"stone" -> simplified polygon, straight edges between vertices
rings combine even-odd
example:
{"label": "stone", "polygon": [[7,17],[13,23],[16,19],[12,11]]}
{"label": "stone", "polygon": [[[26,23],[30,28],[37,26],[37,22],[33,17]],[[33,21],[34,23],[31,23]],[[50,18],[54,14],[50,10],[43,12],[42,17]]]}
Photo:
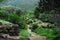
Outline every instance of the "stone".
{"label": "stone", "polygon": [[34,34],[28,38],[31,40],[47,40],[47,37],[45,36],[40,36],[38,35]]}
{"label": "stone", "polygon": [[11,36],[19,36],[19,25],[18,24],[14,24],[7,21],[1,20],[0,21],[0,34],[3,33],[1,34],[5,33],[3,34],[9,34]]}
{"label": "stone", "polygon": [[30,37],[30,40],[47,40],[47,38],[42,36],[37,36],[33,37]]}

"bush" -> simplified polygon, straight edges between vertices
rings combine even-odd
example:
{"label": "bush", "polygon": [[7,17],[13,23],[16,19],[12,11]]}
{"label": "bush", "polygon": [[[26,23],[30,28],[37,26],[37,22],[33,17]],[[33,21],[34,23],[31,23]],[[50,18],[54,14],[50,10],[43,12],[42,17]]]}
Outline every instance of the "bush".
{"label": "bush", "polygon": [[30,35],[31,34],[27,31],[29,30],[21,30],[19,34],[22,36],[26,37]]}
{"label": "bush", "polygon": [[47,36],[49,40],[58,40],[60,37],[60,28],[49,29],[47,28],[37,28],[37,30],[36,28],[34,32],[42,36]]}
{"label": "bush", "polygon": [[16,23],[20,22],[20,17],[18,15],[14,14],[9,14],[8,17],[8,21],[13,22],[11,23]]}
{"label": "bush", "polygon": [[57,36],[53,39],[55,40],[60,40],[60,28],[55,28],[54,31],[54,35],[55,35]]}
{"label": "bush", "polygon": [[40,13],[39,15],[39,19],[43,21],[49,21],[53,16],[53,14],[51,13]]}
{"label": "bush", "polygon": [[6,20],[7,19],[8,21],[8,16],[7,12],[6,14],[4,10],[0,10],[0,19],[5,19]]}
{"label": "bush", "polygon": [[42,28],[38,28],[35,30],[35,34],[36,33],[42,36],[46,36],[50,39],[48,40],[53,40],[55,36],[52,29]]}

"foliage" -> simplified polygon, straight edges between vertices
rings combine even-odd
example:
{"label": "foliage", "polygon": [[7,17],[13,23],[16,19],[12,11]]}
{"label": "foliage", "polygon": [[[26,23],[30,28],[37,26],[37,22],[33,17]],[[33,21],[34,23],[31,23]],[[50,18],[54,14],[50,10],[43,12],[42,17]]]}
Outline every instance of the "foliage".
{"label": "foliage", "polygon": [[1,3],[3,0],[0,0]]}
{"label": "foliage", "polygon": [[18,23],[20,20],[19,16],[13,13],[11,14],[9,14],[8,17],[8,21],[12,22],[13,23]]}
{"label": "foliage", "polygon": [[56,36],[53,34],[53,30],[52,29],[48,29],[40,28],[41,29],[36,29],[35,32],[36,33],[43,36],[47,36],[50,40],[54,40],[52,39]]}
{"label": "foliage", "polygon": [[51,13],[40,13],[39,15],[39,19],[43,21],[47,21],[51,19],[53,16],[53,14]]}
{"label": "foliage", "polygon": [[42,0],[44,1],[40,0],[38,4],[38,8],[37,6],[35,12],[39,12],[37,13],[41,12],[42,13],[48,11],[55,10],[55,9],[60,7],[59,3],[60,5],[60,0]]}
{"label": "foliage", "polygon": [[[45,13],[45,12],[41,13],[37,11],[36,14],[34,15],[34,13],[22,13],[21,15],[17,15],[17,12],[8,13],[5,10],[0,10],[0,19],[6,20],[10,22],[17,24],[20,26],[20,29],[23,29],[27,27],[27,25],[30,25],[30,26],[32,29],[31,30],[34,32],[40,35],[42,35],[42,36],[47,36],[51,40],[55,39],[55,38],[60,36],[60,30],[59,29],[54,29],[54,28],[52,28],[53,27],[53,25],[52,26],[47,26],[46,28],[45,25],[46,25],[46,23],[44,24],[44,22],[43,21],[47,21],[50,20],[50,18],[52,18],[53,14],[51,12],[47,12]],[[19,35],[26,37],[26,36],[29,36],[30,34],[28,30],[22,30],[20,31]],[[20,38],[20,40],[25,40],[25,38]],[[38,19],[35,18],[35,16],[38,17]],[[18,12],[18,14],[20,13]],[[41,20],[43,20],[41,21]],[[40,27],[40,26],[42,26]],[[10,10],[9,10],[10,11]],[[12,10],[13,11],[13,10]],[[20,10],[19,11],[20,11]],[[38,20],[39,19],[39,20]],[[32,27],[31,27],[32,26]],[[27,40],[27,39],[26,40]]]}
{"label": "foliage", "polygon": [[31,34],[27,31],[29,30],[21,30],[19,34],[22,36],[29,36]]}
{"label": "foliage", "polygon": [[19,16],[13,13],[12,14],[8,14],[2,11],[0,11],[0,19],[2,19],[12,22],[12,23],[16,23],[20,21],[19,18]]}
{"label": "foliage", "polygon": [[8,18],[8,14],[6,14],[4,10],[0,10],[0,19],[7,19]]}
{"label": "foliage", "polygon": [[53,16],[54,15],[53,12],[49,12],[45,13],[44,11],[44,13],[40,13],[39,11],[39,13],[37,12],[36,14],[35,12],[35,16],[38,20],[39,19],[43,21],[49,21]]}
{"label": "foliage", "polygon": [[57,39],[55,40],[59,39],[56,37],[60,37],[60,29],[55,29],[54,31],[54,29],[42,28],[38,28],[35,30],[35,34],[36,33],[43,36],[46,36],[50,39],[48,40],[52,40]]}
{"label": "foliage", "polygon": [[[43,13],[46,13],[44,15],[42,15],[42,18],[40,18],[40,21],[42,19],[42,21],[47,21],[48,20],[48,22],[51,22],[54,23],[56,26],[60,26],[59,24],[60,24],[60,21],[59,21],[60,19],[59,19],[59,16],[56,15],[59,15],[60,11],[59,10],[60,10],[60,5],[59,5],[60,4],[60,0],[44,0],[43,1],[41,0],[39,1],[39,3],[38,3],[38,7],[36,7],[35,11],[34,11],[35,15],[38,20],[41,15],[40,15],[41,13],[43,14]],[[51,16],[53,16],[53,18],[52,17],[50,18],[49,14],[48,17],[46,15],[50,13],[51,14],[50,12],[51,12],[52,10],[56,10],[54,11],[54,15],[53,14]],[[43,17],[43,16],[45,16]],[[56,20],[55,19],[56,19]],[[55,21],[54,20],[55,20]],[[59,23],[58,23],[59,22]]]}
{"label": "foliage", "polygon": [[21,38],[18,40],[29,40],[26,38]]}
{"label": "foliage", "polygon": [[22,24],[22,25],[24,28],[27,27],[28,23],[30,19],[34,19],[35,18],[33,13],[24,13],[20,16],[20,20]]}

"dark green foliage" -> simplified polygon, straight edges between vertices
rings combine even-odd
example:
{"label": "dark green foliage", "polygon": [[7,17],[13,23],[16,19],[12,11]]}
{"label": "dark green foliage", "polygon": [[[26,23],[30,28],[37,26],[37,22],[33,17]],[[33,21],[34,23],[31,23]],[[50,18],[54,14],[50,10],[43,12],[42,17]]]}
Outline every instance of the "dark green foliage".
{"label": "dark green foliage", "polygon": [[3,0],[0,0],[1,3]]}
{"label": "dark green foliage", "polygon": [[16,23],[20,21],[19,18],[20,20],[19,16],[13,13],[12,14],[8,14],[2,11],[2,13],[0,10],[0,19],[2,19],[12,22],[12,23]]}
{"label": "dark green foliage", "polygon": [[37,24],[33,24],[32,31],[33,31],[39,26]]}
{"label": "dark green foliage", "polygon": [[29,38],[22,38],[22,37],[18,40],[29,40]]}
{"label": "dark green foliage", "polygon": [[50,11],[55,9],[59,7],[60,7],[59,3],[60,5],[60,0],[40,0],[38,7],[35,9],[37,9],[36,12],[38,10],[40,12]]}
{"label": "dark green foliage", "polygon": [[7,19],[8,18],[8,14],[3,11],[5,10],[0,10],[0,19]]}
{"label": "dark green foliage", "polygon": [[21,20],[23,21],[21,17],[20,18],[21,12],[21,10],[17,8],[6,6],[2,7],[0,7],[0,19],[2,19],[13,23],[21,25],[20,24]]}
{"label": "dark green foliage", "polygon": [[39,19],[43,21],[49,21],[53,16],[53,14],[51,13],[40,13],[39,15]]}
{"label": "dark green foliage", "polygon": [[[38,19],[43,20],[41,21],[46,21],[54,23],[55,25],[59,27],[60,25],[59,26],[60,22],[59,19],[60,21],[60,13],[59,15],[60,11],[59,12],[60,8],[60,0],[40,0],[39,4],[38,2],[38,7],[36,7],[36,9],[34,13],[35,13],[35,17]],[[53,10],[54,10],[52,14],[51,11]],[[41,15],[42,13],[42,17]],[[46,14],[43,14],[44,13]],[[47,15],[48,15],[48,16],[47,17]],[[58,15],[58,16],[57,17],[57,15]],[[52,16],[53,16],[53,17],[52,18]],[[55,19],[56,19],[56,20],[55,21]]]}
{"label": "dark green foliage", "polygon": [[18,15],[11,13],[13,14],[9,14],[8,17],[8,21],[9,21],[16,24],[20,21],[20,17]]}

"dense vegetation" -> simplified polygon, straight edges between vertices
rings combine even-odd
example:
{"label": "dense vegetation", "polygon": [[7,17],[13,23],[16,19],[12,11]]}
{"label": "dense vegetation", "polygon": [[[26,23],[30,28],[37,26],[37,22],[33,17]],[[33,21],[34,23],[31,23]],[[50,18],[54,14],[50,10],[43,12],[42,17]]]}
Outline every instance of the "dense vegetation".
{"label": "dense vegetation", "polygon": [[[60,27],[60,25],[59,24],[60,24],[60,21],[59,21],[60,16],[56,17],[57,21],[52,21],[56,19],[54,17],[55,17],[55,15],[59,14],[60,12],[59,12],[60,9],[58,10],[58,9],[60,6],[59,6],[59,2],[60,2],[59,0],[56,1],[56,0],[50,1],[50,0],[49,1],[48,0],[44,0],[42,1],[42,0],[40,0],[38,7],[37,6],[34,12],[24,12],[21,9],[18,8],[14,8],[14,7],[8,7],[7,5],[6,7],[0,7],[0,18],[1,20],[7,21],[12,23],[17,24],[19,25],[19,29],[20,31],[19,32],[20,32],[19,35],[24,37],[27,37],[30,36],[32,33],[33,32],[37,34],[42,36],[46,36],[49,40],[60,40],[60,28],[59,27]],[[27,40],[26,38],[21,38],[19,40]],[[55,5],[57,5],[55,6]],[[28,29],[30,29],[28,30]],[[30,32],[29,31],[30,30]],[[59,17],[59,18],[58,18]],[[53,19],[53,20],[52,20]],[[57,22],[58,21],[58,22]],[[58,22],[59,22],[59,23]]]}
{"label": "dense vegetation", "polygon": [[[35,11],[35,16],[37,19],[39,19],[45,22],[49,22],[49,23],[56,25],[53,29],[51,28],[52,29],[52,32],[48,31],[49,29],[46,30],[45,29],[41,29],[41,30],[39,29],[38,30],[40,30],[40,32],[39,31],[37,33],[41,35],[42,34],[47,36],[51,38],[53,38],[53,39],[50,39],[50,40],[60,40],[59,38],[60,38],[60,36],[56,36],[60,34],[58,34],[54,32],[59,32],[57,30],[59,30],[60,29],[60,25],[59,25],[60,24],[60,21],[59,21],[60,20],[60,17],[59,17],[60,14],[59,14],[60,12],[59,11],[60,9],[59,9],[60,8],[60,5],[59,5],[60,3],[59,2],[60,2],[60,0],[40,0],[38,7],[37,6]],[[45,31],[43,31],[41,32],[41,30],[45,30]],[[49,34],[50,36],[48,36],[48,33],[51,33]],[[54,37],[57,37],[54,39]],[[48,32],[48,33],[45,32]],[[55,36],[53,37],[53,36]],[[56,20],[55,20],[56,19]],[[57,34],[57,35],[56,35]]]}

